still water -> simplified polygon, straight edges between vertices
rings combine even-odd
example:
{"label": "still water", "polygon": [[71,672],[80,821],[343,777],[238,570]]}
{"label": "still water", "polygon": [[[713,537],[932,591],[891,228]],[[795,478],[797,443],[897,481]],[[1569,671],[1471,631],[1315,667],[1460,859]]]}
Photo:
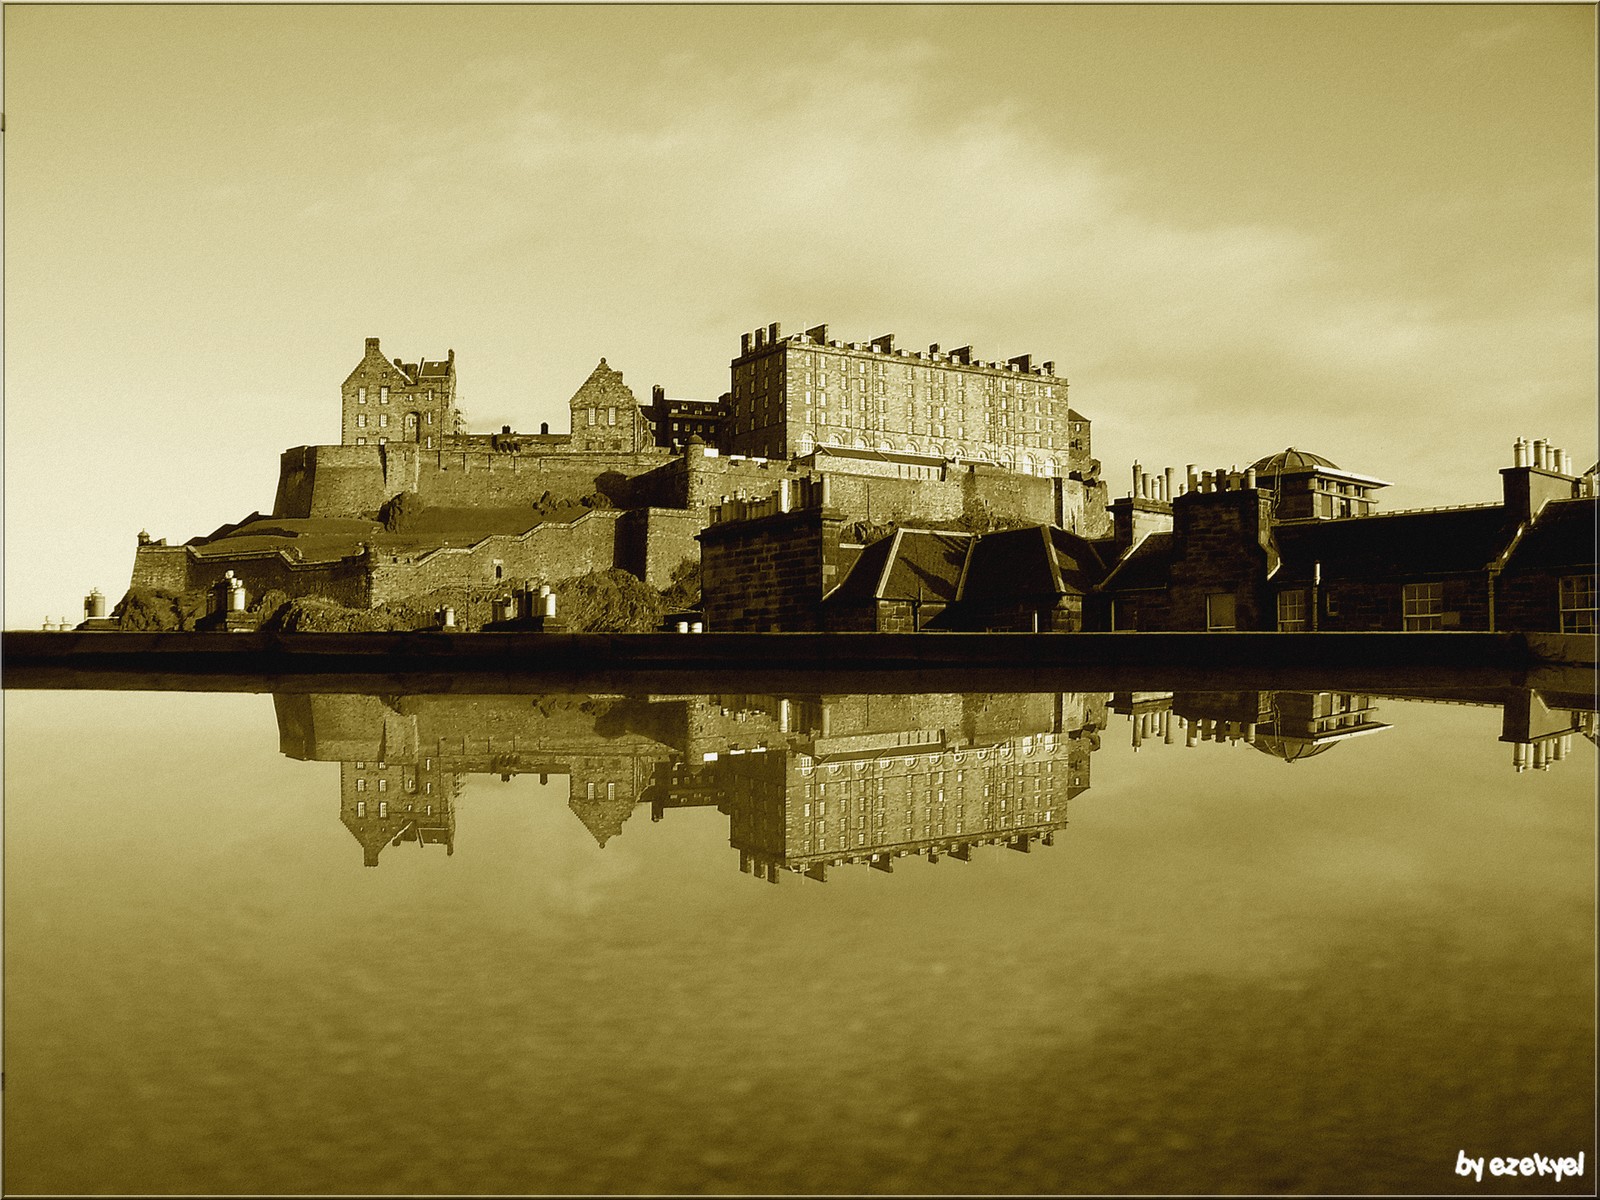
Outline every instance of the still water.
{"label": "still water", "polygon": [[[1242,689],[1229,692],[861,695],[434,695],[7,692],[6,700],[4,1184],[9,1192],[558,1192],[1593,1192],[1596,755],[1592,701],[1529,692],[1412,698]],[[1587,1155],[1584,1180],[1458,1179],[1458,1153]]]}

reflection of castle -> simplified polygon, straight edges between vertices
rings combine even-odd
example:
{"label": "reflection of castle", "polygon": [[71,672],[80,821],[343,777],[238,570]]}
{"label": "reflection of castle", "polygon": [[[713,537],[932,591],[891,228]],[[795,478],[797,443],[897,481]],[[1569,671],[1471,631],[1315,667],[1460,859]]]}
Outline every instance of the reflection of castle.
{"label": "reflection of castle", "polygon": [[442,844],[453,854],[457,798],[468,773],[568,775],[570,806],[601,847],[620,832],[637,805],[648,801],[657,820],[670,808],[715,806],[730,817],[730,842],[741,851],[741,868],[774,879],[783,868],[822,878],[827,866],[860,861],[888,871],[894,858],[910,855],[969,857],[973,846],[1003,844],[1025,851],[1066,822],[1065,803],[1088,786],[1088,759],[1104,716],[1099,697],[1043,694],[992,696],[695,697],[651,701],[596,697],[276,696],[282,750],[294,758],[341,762],[341,820],[362,845],[366,865],[376,865],[385,846]]}
{"label": "reflection of castle", "polygon": [[[1108,721],[1105,694],[932,694],[923,695],[695,696],[681,697],[276,695],[282,753],[299,759],[340,762],[340,817],[372,867],[387,846],[442,846],[453,855],[459,797],[466,774],[568,776],[569,806],[601,848],[621,833],[638,806],[648,804],[654,821],[677,808],[715,808],[726,816],[742,870],[775,882],[786,871],[824,880],[828,867],[862,863],[889,872],[898,857],[970,858],[974,847],[1051,845],[1071,800],[1089,787],[1089,760]],[[1123,692],[1109,696],[1109,710],[1128,717],[1135,751],[1147,744],[1243,743],[1290,762],[1313,757],[1353,737],[1390,728],[1377,718],[1374,696],[1341,692],[1240,690],[1199,692]],[[1504,705],[1503,741],[1511,742],[1517,770],[1545,768],[1569,754],[1575,732],[1595,740],[1596,718],[1583,695],[1523,691],[1418,697]]]}
{"label": "reflection of castle", "polygon": [[892,872],[894,859],[915,855],[936,862],[942,853],[965,861],[976,846],[1001,845],[1027,852],[1035,842],[1052,845],[1055,830],[1067,822],[1067,803],[1089,787],[1089,759],[1105,714],[1097,696],[1044,694],[997,696],[837,697],[821,703],[819,729],[787,744],[730,751],[714,760],[730,825],[730,842],[740,850],[740,868],[776,882],[781,871],[801,872],[822,881],[828,867],[858,862]]}
{"label": "reflection of castle", "polygon": [[1388,725],[1377,720],[1373,697],[1349,693],[1244,690],[1231,692],[1121,693],[1113,696],[1112,711],[1129,716],[1132,724],[1132,746],[1137,751],[1148,739],[1170,744],[1175,740],[1174,717],[1186,747],[1205,741],[1242,743],[1291,763],[1321,753],[1350,738],[1387,729]]}

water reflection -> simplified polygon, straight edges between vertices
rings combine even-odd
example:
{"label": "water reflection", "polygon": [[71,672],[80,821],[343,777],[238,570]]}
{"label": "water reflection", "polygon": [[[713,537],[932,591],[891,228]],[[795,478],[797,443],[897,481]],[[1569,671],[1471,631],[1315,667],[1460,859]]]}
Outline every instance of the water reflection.
{"label": "water reflection", "polygon": [[[786,872],[825,883],[831,869],[860,865],[891,874],[899,858],[969,860],[980,847],[1003,847],[1020,852],[1053,845],[1074,800],[1091,786],[1091,758],[1113,718],[1125,725],[1133,752],[1154,746],[1177,751],[1243,745],[1292,765],[1326,753],[1355,738],[1390,731],[1380,712],[1385,697],[1349,691],[1236,690],[1220,691],[865,695],[525,696],[279,694],[274,697],[282,753],[294,759],[340,762],[340,820],[361,846],[364,865],[377,866],[384,849],[409,845],[454,855],[458,800],[468,775],[567,777],[569,808],[602,849],[644,805],[657,823],[674,810],[712,808],[724,815],[740,871],[776,883]],[[1575,734],[1596,740],[1596,712],[1584,694],[1502,688],[1483,692],[1396,695],[1390,699],[1499,706],[1514,771],[1545,770],[1569,756]]]}

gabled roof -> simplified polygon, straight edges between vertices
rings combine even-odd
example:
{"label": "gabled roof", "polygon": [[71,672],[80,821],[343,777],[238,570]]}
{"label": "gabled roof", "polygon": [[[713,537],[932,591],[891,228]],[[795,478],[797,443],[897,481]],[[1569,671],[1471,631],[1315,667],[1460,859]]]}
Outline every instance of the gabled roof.
{"label": "gabled roof", "polygon": [[1474,507],[1376,515],[1354,518],[1278,525],[1273,532],[1283,558],[1278,582],[1311,580],[1315,563],[1321,562],[1322,579],[1365,579],[1470,573],[1482,570],[1504,551],[1514,531],[1501,504]]}
{"label": "gabled roof", "polygon": [[1512,551],[1506,565],[1508,571],[1522,571],[1572,567],[1592,568],[1596,565],[1597,508],[1600,504],[1595,498],[1577,498],[1548,502]]}

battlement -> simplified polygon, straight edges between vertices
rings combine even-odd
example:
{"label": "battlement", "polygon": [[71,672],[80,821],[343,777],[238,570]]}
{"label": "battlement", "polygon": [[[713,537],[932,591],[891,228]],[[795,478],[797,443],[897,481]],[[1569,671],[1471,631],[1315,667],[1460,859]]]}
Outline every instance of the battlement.
{"label": "battlement", "polygon": [[945,351],[939,343],[930,344],[926,350],[912,350],[896,346],[896,334],[882,334],[865,342],[830,339],[828,324],[817,325],[800,334],[782,335],[780,322],[773,322],[766,326],[741,335],[741,351],[735,363],[765,355],[782,346],[814,346],[901,361],[921,362],[981,371],[1029,375],[1066,384],[1066,380],[1055,375],[1054,360],[1035,363],[1032,353],[1015,356],[1005,360],[985,360],[974,357],[973,347],[968,345]]}

